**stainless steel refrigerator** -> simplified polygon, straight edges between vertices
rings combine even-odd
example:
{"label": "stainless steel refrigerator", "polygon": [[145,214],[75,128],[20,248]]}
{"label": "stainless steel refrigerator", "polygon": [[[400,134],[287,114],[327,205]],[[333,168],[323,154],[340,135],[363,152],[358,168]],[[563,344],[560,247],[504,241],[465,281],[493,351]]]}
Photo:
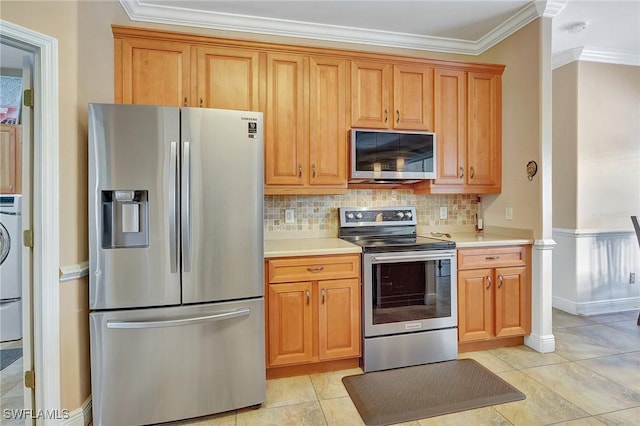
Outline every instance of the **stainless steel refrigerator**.
{"label": "stainless steel refrigerator", "polygon": [[89,284],[92,399],[94,425],[135,425],[166,422],[211,414],[264,403],[266,396],[264,341],[263,216],[263,117],[259,112],[131,105],[89,104],[89,207],[90,271]]}

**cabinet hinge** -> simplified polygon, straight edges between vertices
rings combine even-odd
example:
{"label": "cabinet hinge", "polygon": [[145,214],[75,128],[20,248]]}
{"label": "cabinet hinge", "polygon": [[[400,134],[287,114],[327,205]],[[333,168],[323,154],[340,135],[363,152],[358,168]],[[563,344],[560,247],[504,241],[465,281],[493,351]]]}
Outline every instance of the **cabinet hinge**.
{"label": "cabinet hinge", "polygon": [[27,370],[29,371],[25,371],[24,378],[24,383],[25,387],[32,389],[35,389],[35,372],[32,370]]}
{"label": "cabinet hinge", "polygon": [[24,106],[31,107],[35,106],[34,105],[34,94],[32,89],[25,89],[23,95],[23,102]]}
{"label": "cabinet hinge", "polygon": [[33,231],[31,230],[25,230],[23,233],[23,243],[24,247],[28,247],[32,248],[33,246]]}

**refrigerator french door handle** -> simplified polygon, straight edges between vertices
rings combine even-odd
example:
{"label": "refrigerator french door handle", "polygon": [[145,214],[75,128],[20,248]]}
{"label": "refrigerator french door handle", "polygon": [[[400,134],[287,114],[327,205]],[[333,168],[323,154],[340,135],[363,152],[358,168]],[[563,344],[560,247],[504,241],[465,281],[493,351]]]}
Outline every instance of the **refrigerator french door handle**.
{"label": "refrigerator french door handle", "polygon": [[244,316],[249,316],[251,312],[250,308],[242,308],[233,311],[217,314],[169,320],[159,321],[154,320],[150,321],[107,321],[107,329],[139,329],[156,328],[195,325],[209,322],[226,320]]}
{"label": "refrigerator french door handle", "polygon": [[169,213],[169,228],[170,250],[170,273],[178,273],[178,265],[179,261],[178,256],[178,247],[179,243],[178,236],[178,205],[177,201],[178,183],[177,177],[178,167],[178,149],[176,141],[171,141],[170,150],[169,183],[169,202],[170,206]]}
{"label": "refrigerator french door handle", "polygon": [[190,164],[190,141],[184,141],[183,146],[182,186],[182,245],[183,267],[183,272],[190,272],[192,255],[191,248],[192,243],[191,220],[191,215],[190,211],[191,207],[191,200],[190,181],[191,177]]}

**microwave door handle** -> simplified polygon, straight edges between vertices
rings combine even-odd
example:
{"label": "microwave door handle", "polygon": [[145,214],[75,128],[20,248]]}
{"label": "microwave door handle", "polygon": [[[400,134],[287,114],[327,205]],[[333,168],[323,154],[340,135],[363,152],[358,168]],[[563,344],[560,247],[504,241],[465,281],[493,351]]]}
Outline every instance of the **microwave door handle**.
{"label": "microwave door handle", "polygon": [[373,261],[379,262],[402,261],[427,261],[432,260],[453,259],[455,254],[445,253],[441,254],[436,254],[414,255],[403,255],[381,256],[374,256]]}

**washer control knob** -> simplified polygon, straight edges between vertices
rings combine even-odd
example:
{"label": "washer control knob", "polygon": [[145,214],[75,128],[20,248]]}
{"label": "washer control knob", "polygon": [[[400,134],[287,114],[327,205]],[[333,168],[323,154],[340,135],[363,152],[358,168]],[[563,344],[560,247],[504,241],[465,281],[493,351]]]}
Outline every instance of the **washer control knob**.
{"label": "washer control knob", "polygon": [[347,219],[354,219],[354,214],[352,212],[348,212],[346,215]]}
{"label": "washer control knob", "polygon": [[361,212],[357,212],[355,215],[356,218],[358,219],[362,219],[363,217],[362,213]]}
{"label": "washer control knob", "polygon": [[400,211],[399,210],[396,214],[397,217],[401,219],[406,215],[402,212]]}
{"label": "washer control knob", "polygon": [[412,213],[409,211],[408,211],[404,213],[404,217],[408,219],[411,219],[412,217]]}

